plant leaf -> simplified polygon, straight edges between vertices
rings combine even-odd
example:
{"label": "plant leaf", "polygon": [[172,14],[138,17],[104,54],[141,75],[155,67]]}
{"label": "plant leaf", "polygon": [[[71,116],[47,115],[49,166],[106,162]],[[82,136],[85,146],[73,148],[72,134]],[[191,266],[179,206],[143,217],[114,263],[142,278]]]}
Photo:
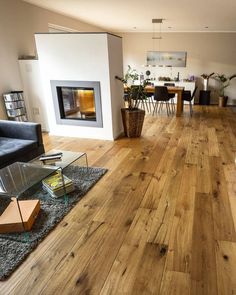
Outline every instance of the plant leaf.
{"label": "plant leaf", "polygon": [[230,75],[229,80],[233,80],[231,79],[236,78],[236,74],[235,74],[231,76]]}

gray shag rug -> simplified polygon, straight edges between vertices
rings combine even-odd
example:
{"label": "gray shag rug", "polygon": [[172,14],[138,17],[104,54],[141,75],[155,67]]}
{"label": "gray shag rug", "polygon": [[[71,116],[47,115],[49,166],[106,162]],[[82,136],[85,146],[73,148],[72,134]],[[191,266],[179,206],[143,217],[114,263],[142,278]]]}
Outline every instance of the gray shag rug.
{"label": "gray shag rug", "polygon": [[[91,168],[93,167],[86,168],[75,166],[70,166],[62,171],[64,174],[74,181],[75,191],[69,194],[68,195],[68,201],[65,205],[65,201],[64,197],[56,199],[52,198],[49,194],[42,189],[41,183],[24,193],[20,199],[40,199],[40,212],[30,232],[26,233],[22,233],[0,234],[0,280],[5,280],[22,262],[44,238],[63,218],[107,171],[107,169],[99,168]],[[6,206],[6,202],[0,200],[0,212],[3,211]]]}

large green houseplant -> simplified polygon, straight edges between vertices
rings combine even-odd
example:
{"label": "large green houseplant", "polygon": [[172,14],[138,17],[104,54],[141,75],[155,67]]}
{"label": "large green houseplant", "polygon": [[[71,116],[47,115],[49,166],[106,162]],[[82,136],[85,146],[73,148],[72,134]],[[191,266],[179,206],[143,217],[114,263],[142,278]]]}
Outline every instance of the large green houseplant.
{"label": "large green houseplant", "polygon": [[232,75],[228,77],[224,74],[218,74],[218,73],[214,75],[215,80],[217,80],[218,81],[220,86],[219,89],[219,106],[224,107],[227,105],[228,98],[229,97],[225,95],[225,89],[230,85],[230,81],[234,78],[236,78],[236,74]]}
{"label": "large green houseplant", "polygon": [[128,68],[124,76],[124,77],[115,76],[115,78],[123,83],[124,87],[124,99],[127,107],[121,109],[123,125],[124,127],[124,132],[127,137],[139,137],[141,134],[143,124],[145,115],[145,111],[137,107],[140,100],[146,99],[146,95],[145,91],[146,81],[139,85],[134,85],[134,80],[138,80],[139,76],[135,69],[133,69],[129,65]]}

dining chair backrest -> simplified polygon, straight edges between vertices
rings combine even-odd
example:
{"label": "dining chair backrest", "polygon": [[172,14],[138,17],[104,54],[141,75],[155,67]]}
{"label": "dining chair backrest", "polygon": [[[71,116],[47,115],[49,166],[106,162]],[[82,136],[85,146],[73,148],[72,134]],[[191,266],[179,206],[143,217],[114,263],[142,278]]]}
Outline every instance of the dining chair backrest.
{"label": "dining chair backrest", "polygon": [[[154,94],[151,92],[146,92],[146,97],[149,98],[153,96]],[[153,82],[149,81],[146,80],[146,86],[153,86]]]}
{"label": "dining chair backrest", "polygon": [[182,96],[182,100],[188,101],[192,101],[196,93],[196,91],[198,87],[196,86],[192,94],[191,95],[191,91],[189,90],[184,90]]}
{"label": "dining chair backrest", "polygon": [[[175,83],[168,82],[163,84],[165,85],[163,86],[170,86],[174,87],[175,85]],[[169,98],[171,99],[175,97],[175,93],[168,93]]]}
{"label": "dining chair backrest", "polygon": [[167,82],[169,83],[164,83],[164,86],[173,86],[174,88],[175,84],[176,83],[171,83]]}
{"label": "dining chair backrest", "polygon": [[169,100],[168,91],[167,87],[165,86],[155,86],[154,96],[154,100],[159,101],[167,101]]}

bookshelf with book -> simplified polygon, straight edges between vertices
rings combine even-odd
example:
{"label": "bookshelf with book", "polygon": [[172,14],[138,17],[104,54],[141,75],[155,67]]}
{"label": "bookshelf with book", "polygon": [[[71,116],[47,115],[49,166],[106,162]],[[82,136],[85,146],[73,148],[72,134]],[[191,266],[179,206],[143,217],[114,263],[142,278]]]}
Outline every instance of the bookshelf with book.
{"label": "bookshelf with book", "polygon": [[3,97],[6,110],[7,114],[9,120],[18,121],[28,121],[28,119],[25,104],[23,93],[23,91],[14,91],[7,93],[3,94]]}

